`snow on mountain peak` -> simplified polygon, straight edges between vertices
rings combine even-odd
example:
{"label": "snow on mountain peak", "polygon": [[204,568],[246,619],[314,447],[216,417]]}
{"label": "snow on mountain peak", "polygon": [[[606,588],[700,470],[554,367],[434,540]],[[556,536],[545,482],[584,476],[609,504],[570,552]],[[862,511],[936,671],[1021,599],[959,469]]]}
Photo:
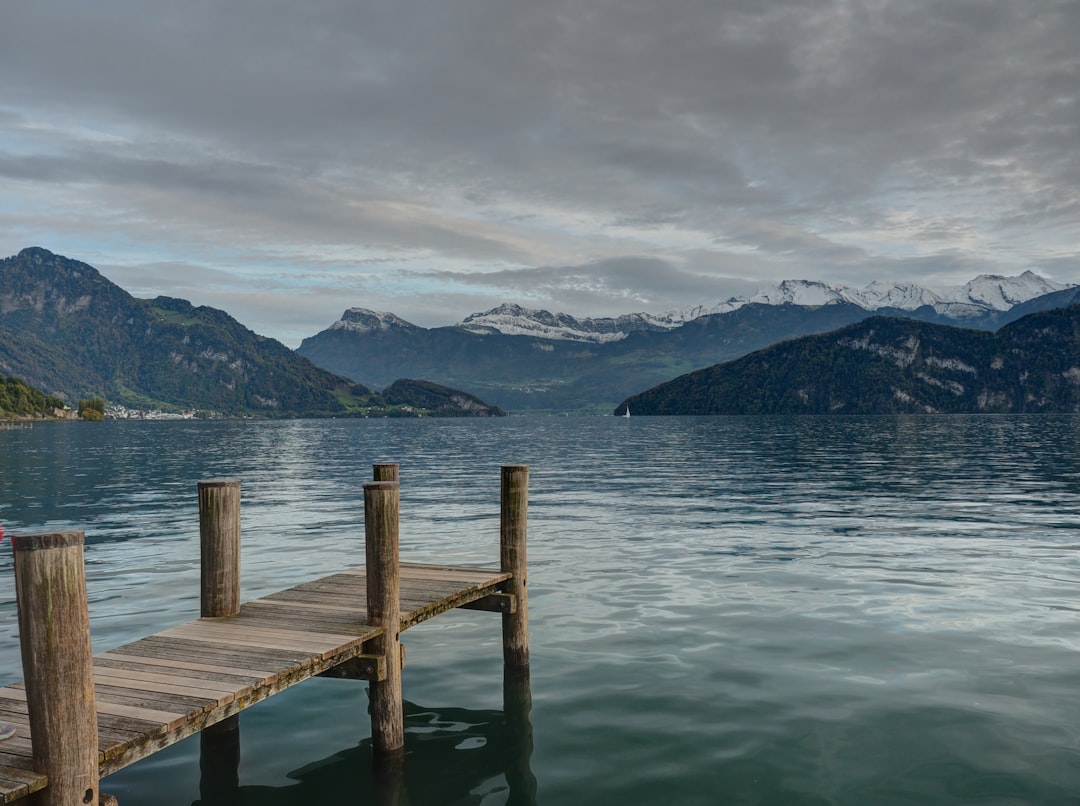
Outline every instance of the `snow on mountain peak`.
{"label": "snow on mountain peak", "polygon": [[1010,277],[995,275],[980,275],[959,288],[964,298],[960,301],[981,305],[1001,311],[1007,310],[1016,305],[1042,295],[1063,289],[1069,286],[1051,282],[1029,270],[1018,276]]}
{"label": "snow on mountain peak", "polygon": [[671,326],[645,314],[630,314],[617,317],[579,319],[568,314],[561,313],[553,314],[545,310],[528,309],[512,303],[505,303],[488,311],[469,315],[459,326],[468,331],[481,334],[498,332],[507,335],[523,335],[543,338],[598,343],[621,340],[633,331],[666,329]]}
{"label": "snow on mountain peak", "polygon": [[379,312],[357,307],[346,310],[340,320],[331,325],[330,330],[338,329],[361,333],[368,333],[376,331],[385,331],[394,328],[414,328],[415,326],[390,312]]}
{"label": "snow on mountain peak", "polygon": [[[749,304],[813,306],[848,303],[872,312],[884,308],[911,311],[928,305],[939,313],[961,319],[991,310],[1005,311],[1022,302],[1073,286],[1053,282],[1030,271],[1015,277],[981,275],[961,286],[926,288],[910,282],[876,281],[862,288],[808,280],[786,280],[760,289],[749,297],[733,297],[710,306],[699,305],[658,315],[642,313],[602,318],[577,318],[568,314],[530,309],[511,303],[505,303],[488,311],[469,315],[458,327],[474,333],[496,333],[595,343],[621,340],[634,331],[672,329],[702,316],[730,312]],[[390,314],[374,314],[368,310],[369,315],[394,318],[399,324],[408,325]]]}
{"label": "snow on mountain peak", "polygon": [[908,282],[892,282],[876,281],[860,289],[844,285],[831,285],[820,281],[788,280],[760,289],[750,297],[733,297],[709,308],[701,305],[681,311],[670,312],[659,318],[681,324],[703,315],[729,312],[751,303],[775,305],[821,305],[848,302],[869,311],[889,308],[911,311],[928,305],[939,313],[960,316],[993,310],[1006,311],[1016,305],[1046,294],[1068,288],[1071,284],[1054,283],[1029,270],[1016,277],[981,275],[962,286],[927,288]]}

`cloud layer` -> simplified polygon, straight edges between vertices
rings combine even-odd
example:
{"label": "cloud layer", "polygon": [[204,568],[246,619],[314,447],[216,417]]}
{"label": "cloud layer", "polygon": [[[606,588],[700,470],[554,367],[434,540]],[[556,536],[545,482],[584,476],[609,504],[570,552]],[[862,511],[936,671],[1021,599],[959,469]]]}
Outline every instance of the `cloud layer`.
{"label": "cloud layer", "polygon": [[1062,281],[1080,280],[1080,5],[1069,0],[815,0],[617,0],[458,2],[161,2],[150,12],[137,3],[9,3],[0,25],[0,253],[37,244],[91,263],[135,294],[170,294],[225,308],[254,329],[294,345],[354,305],[391,310],[419,324],[446,324],[507,299],[586,316],[661,309],[712,301],[790,276],[864,285],[877,278],[960,284],[979,272],[1016,273],[1031,268]]}

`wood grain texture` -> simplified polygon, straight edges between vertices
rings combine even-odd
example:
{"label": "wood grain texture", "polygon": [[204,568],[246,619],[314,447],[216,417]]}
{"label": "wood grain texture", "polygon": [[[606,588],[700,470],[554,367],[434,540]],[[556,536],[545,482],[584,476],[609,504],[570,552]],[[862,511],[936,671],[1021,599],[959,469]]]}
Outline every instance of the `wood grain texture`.
{"label": "wood grain texture", "polygon": [[48,777],[49,786],[37,798],[40,806],[66,806],[79,803],[94,805],[98,804],[97,724],[83,550],[83,532],[74,531],[13,537],[17,608],[23,668],[27,683],[25,691],[31,737],[33,768]]}
{"label": "wood grain texture", "polygon": [[502,614],[504,665],[509,668],[524,669],[529,666],[527,576],[527,554],[526,549],[529,467],[524,465],[509,465],[501,467],[500,545],[500,564],[503,571],[513,575],[504,585],[504,591],[514,596],[516,601],[516,611]]}
{"label": "wood grain texture", "polygon": [[201,560],[201,615],[205,617],[229,616],[238,612],[240,604],[240,481],[233,479],[213,479],[198,482]]}
{"label": "wood grain texture", "polygon": [[385,678],[370,683],[372,739],[375,752],[384,754],[399,751],[404,745],[404,729],[400,653],[399,500],[399,484],[395,481],[378,481],[364,485],[365,550],[366,554],[366,599],[369,622],[383,631],[374,644],[374,653],[383,656]]}

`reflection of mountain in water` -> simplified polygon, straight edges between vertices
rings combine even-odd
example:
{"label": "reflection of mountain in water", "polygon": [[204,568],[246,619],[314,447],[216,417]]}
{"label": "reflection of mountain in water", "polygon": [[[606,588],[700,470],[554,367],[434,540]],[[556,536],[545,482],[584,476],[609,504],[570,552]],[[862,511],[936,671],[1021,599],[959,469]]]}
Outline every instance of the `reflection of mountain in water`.
{"label": "reflection of mountain in water", "polygon": [[[531,771],[532,732],[528,716],[530,701],[526,682],[522,697],[507,696],[508,710],[470,710],[458,708],[427,708],[404,702],[406,747],[403,764],[381,764],[375,759],[370,739],[291,772],[288,777],[298,782],[287,786],[237,786],[236,767],[220,766],[216,772],[203,765],[202,796],[193,806],[279,806],[305,804],[359,803],[458,806],[476,806],[492,795],[512,806],[535,806],[536,782]],[[216,746],[211,752],[218,758],[231,755],[228,750]]]}

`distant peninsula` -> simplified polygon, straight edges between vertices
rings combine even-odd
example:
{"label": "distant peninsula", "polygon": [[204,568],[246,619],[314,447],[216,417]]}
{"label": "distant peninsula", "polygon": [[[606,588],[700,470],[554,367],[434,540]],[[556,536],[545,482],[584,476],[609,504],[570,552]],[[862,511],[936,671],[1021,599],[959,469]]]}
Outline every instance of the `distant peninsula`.
{"label": "distant peninsula", "polygon": [[687,374],[624,400],[612,413],[623,414],[628,406],[634,415],[1031,413],[1071,413],[1080,411],[1080,304],[1031,314],[992,332],[940,325],[909,319],[874,317],[829,333],[795,339],[763,349],[738,359]]}

